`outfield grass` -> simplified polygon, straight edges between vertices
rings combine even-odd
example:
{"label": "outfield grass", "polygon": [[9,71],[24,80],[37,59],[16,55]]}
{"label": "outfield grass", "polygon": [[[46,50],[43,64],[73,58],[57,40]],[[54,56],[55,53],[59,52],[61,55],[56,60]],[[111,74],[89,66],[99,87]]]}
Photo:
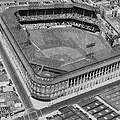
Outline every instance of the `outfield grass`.
{"label": "outfield grass", "polygon": [[[102,37],[96,35],[86,31],[75,28],[59,28],[55,29],[42,29],[29,31],[31,36],[30,38],[35,48],[36,46],[36,51],[34,52],[34,56],[39,59],[44,58],[51,59],[55,60],[60,61],[63,63],[67,63],[77,61],[82,58],[83,58],[88,54],[91,52],[95,52],[94,53],[104,50],[102,49],[106,49],[106,47],[103,43],[102,41]],[[95,46],[91,48],[86,48],[87,44],[88,45],[92,43],[95,43]]]}

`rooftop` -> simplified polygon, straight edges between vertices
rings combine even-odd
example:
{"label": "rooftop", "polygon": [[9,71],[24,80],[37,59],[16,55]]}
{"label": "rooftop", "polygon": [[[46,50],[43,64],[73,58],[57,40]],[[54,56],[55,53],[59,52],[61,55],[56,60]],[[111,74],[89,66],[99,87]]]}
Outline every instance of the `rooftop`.
{"label": "rooftop", "polygon": [[8,77],[6,76],[8,75],[0,75],[0,82],[2,82],[9,81]]}
{"label": "rooftop", "polygon": [[99,2],[106,2],[111,0],[90,0],[96,3]]}
{"label": "rooftop", "polygon": [[[109,22],[110,23],[113,25],[116,30],[120,33],[120,15],[119,13],[116,17],[112,17],[111,13],[110,15],[109,13],[106,17],[106,18]],[[120,9],[120,8],[119,7],[119,9]]]}

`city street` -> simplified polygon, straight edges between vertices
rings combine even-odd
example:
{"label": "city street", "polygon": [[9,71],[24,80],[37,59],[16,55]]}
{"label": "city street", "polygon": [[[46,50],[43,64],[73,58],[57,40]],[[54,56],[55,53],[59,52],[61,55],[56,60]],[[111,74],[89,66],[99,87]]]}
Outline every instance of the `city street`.
{"label": "city street", "polygon": [[5,51],[2,44],[0,42],[0,50],[1,56],[3,59],[3,61],[7,70],[7,71],[14,83],[19,94],[26,109],[27,110],[33,108],[33,106],[24,88],[21,82],[20,81],[20,80],[14,68],[11,63],[9,58],[8,57],[5,53]]}
{"label": "city street", "polygon": [[33,116],[35,118],[39,117],[38,116],[35,109],[34,109],[32,104],[27,94],[27,93],[24,88],[20,80],[20,79],[17,74],[14,68],[11,63],[9,58],[8,57],[5,53],[5,51],[0,41],[0,49],[1,47],[0,52],[1,56],[3,59],[4,64],[9,75],[13,81],[14,85],[15,85],[18,92],[22,101],[27,112],[30,120],[33,120]]}

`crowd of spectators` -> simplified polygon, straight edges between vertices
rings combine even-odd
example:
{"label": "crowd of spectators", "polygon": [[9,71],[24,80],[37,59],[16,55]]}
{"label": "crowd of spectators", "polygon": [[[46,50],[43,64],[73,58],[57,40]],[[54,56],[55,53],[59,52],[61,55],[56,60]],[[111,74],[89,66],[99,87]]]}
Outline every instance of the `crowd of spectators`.
{"label": "crowd of spectators", "polygon": [[[95,14],[95,11],[91,11],[80,8],[60,8],[58,9],[50,9],[42,10],[44,9],[38,10],[30,10],[25,13],[23,13],[24,11],[19,12],[17,13],[16,14],[19,19],[19,21],[23,28],[32,29],[41,29],[45,28],[50,29],[50,28],[67,27],[76,27],[90,31],[95,33],[96,32],[98,31],[99,33],[99,28],[95,26],[98,24],[97,18]],[[77,21],[79,22],[74,22]]]}
{"label": "crowd of spectators", "polygon": [[78,14],[79,13],[76,13],[72,14],[59,14],[53,15],[55,14],[51,15],[44,15],[30,16],[20,16],[19,20],[20,18],[20,21],[28,21],[41,20],[56,19],[70,19],[68,18],[72,19],[76,19],[82,21],[84,21],[90,23],[96,24],[97,23],[97,19],[90,17]]}
{"label": "crowd of spectators", "polygon": [[23,28],[27,28],[28,30],[37,29],[45,29],[43,28],[49,29],[53,28],[68,27],[77,27],[78,28],[87,30],[96,33],[94,32],[99,32],[99,30],[97,26],[93,26],[89,24],[83,22],[79,23],[81,22],[69,21],[64,21],[66,22],[63,21],[61,22],[54,22],[44,23],[30,24],[26,24],[22,25]]}

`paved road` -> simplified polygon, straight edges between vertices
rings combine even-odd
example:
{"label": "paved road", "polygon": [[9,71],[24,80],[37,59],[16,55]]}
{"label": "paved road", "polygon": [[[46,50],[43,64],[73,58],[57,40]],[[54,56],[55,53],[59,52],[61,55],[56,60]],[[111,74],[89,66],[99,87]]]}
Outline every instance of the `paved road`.
{"label": "paved road", "polygon": [[[24,120],[27,120],[25,116],[28,116],[28,120],[32,120],[34,119],[38,120],[37,117],[38,119],[38,115],[31,102],[27,94],[27,93],[24,88],[20,80],[20,79],[11,63],[10,60],[5,51],[2,44],[1,43],[0,41],[0,52],[1,56],[3,59],[3,61],[7,70],[8,73],[13,81],[14,84],[20,96],[26,110],[27,110],[28,114],[29,115],[25,115],[24,118],[23,116]],[[17,120],[19,120],[19,118],[14,119]],[[40,114],[39,115],[40,117]]]}
{"label": "paved road", "polygon": [[5,53],[5,51],[2,44],[0,42],[0,50],[1,56],[3,59],[3,63],[4,61],[5,67],[6,67],[8,72],[16,87],[19,94],[26,109],[30,109],[34,107],[33,106],[24,88],[22,85],[22,83],[21,83],[19,78],[14,68],[11,63],[9,58],[8,57]]}
{"label": "paved road", "polygon": [[[22,79],[23,80],[21,76],[22,75],[20,70],[19,69],[18,64],[16,59],[9,49],[10,45],[9,47],[7,43],[6,44],[6,39],[9,41],[9,37],[8,34],[6,34],[4,35],[8,37],[7,38],[5,36],[5,39],[3,38],[1,32],[0,34],[0,52],[1,56],[3,59],[4,64],[6,69],[14,84],[17,90],[18,94],[19,94],[25,108],[27,113],[28,114],[22,117],[26,120],[28,120],[26,119],[31,120],[38,120],[38,117],[41,116],[40,112],[37,112],[34,108],[32,103],[29,97],[27,92],[24,87],[22,83]],[[5,25],[1,23],[3,26],[0,28],[3,28],[4,27],[3,32],[5,32],[4,30],[6,29]],[[15,119],[18,120],[19,120],[19,118]],[[26,118],[27,115],[27,119]],[[9,31],[8,32],[9,34]]]}

